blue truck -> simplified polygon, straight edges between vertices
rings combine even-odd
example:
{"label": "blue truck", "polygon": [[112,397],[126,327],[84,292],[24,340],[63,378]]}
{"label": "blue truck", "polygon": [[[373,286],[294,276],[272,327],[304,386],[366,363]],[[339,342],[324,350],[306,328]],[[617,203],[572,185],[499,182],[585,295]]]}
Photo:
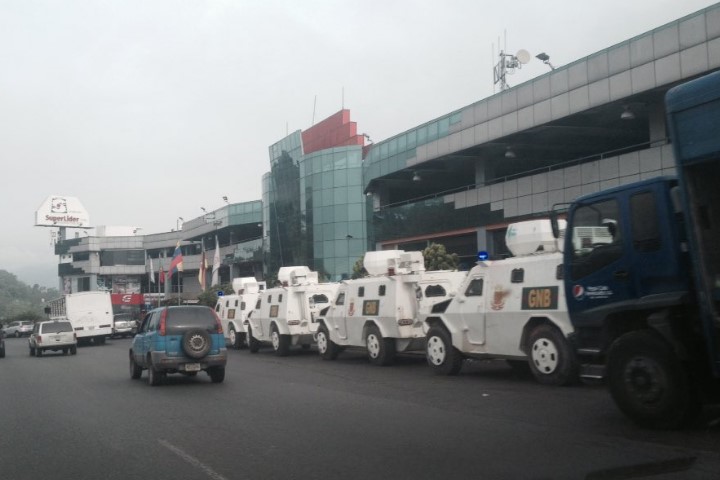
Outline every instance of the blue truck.
{"label": "blue truck", "polygon": [[[563,241],[563,273],[568,309],[575,332],[573,338],[585,377],[604,378],[618,408],[638,425],[654,428],[676,428],[691,422],[705,404],[720,401],[720,71],[673,87],[665,96],[667,120],[676,162],[677,177],[657,177],[584,196],[572,203],[567,211],[567,225]],[[555,214],[551,219],[556,237],[561,235]]]}

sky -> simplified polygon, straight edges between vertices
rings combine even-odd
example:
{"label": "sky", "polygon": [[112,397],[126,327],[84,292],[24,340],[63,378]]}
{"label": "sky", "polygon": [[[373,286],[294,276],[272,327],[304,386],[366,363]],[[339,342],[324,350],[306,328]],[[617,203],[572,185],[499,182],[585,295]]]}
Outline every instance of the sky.
{"label": "sky", "polygon": [[301,0],[0,0],[0,216],[4,222],[0,239],[0,268],[11,272],[25,283],[57,288],[57,264],[48,227],[34,227],[34,213],[49,195],[77,196],[87,210],[92,226],[139,226],[141,235],[176,229],[178,216],[190,220],[224,205],[223,195],[232,203],[261,199],[261,176],[269,170],[268,147],[290,132],[306,129],[345,106],[361,132],[378,142],[496,93],[492,72],[500,48],[511,54],[525,48],[534,59],[507,78],[511,87],[546,73],[549,67],[533,57],[545,51],[556,68],[716,3],[697,0],[564,0],[491,2],[484,0]]}

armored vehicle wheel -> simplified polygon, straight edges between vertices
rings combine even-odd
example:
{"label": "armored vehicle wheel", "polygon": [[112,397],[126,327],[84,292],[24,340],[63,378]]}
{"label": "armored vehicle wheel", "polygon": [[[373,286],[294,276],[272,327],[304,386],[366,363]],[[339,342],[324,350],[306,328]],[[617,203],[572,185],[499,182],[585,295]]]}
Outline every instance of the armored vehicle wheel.
{"label": "armored vehicle wheel", "polygon": [[610,392],[619,409],[637,424],[644,427],[663,429],[677,428],[691,422],[700,411],[700,401],[693,384],[683,366],[669,345],[655,333],[646,330],[626,333],[613,343],[608,353],[607,376]]}
{"label": "armored vehicle wheel", "polygon": [[230,347],[234,348],[239,349],[239,339],[234,327],[231,326],[229,329],[228,338],[230,343]]}
{"label": "armored vehicle wheel", "polygon": [[318,352],[323,360],[335,360],[340,352],[338,346],[330,338],[327,327],[323,324],[321,324],[316,335]]}
{"label": "armored vehicle wheel", "polygon": [[271,333],[271,337],[272,345],[273,349],[278,356],[286,356],[289,352],[290,343],[290,339],[288,335],[283,335],[279,333],[277,326],[273,323]]}
{"label": "armored vehicle wheel", "polygon": [[250,353],[257,353],[259,350],[260,344],[252,335],[252,331],[250,327],[248,325],[248,330],[246,334],[246,343],[248,347]]}
{"label": "armored vehicle wheel", "polygon": [[460,372],[464,358],[460,351],[453,347],[451,337],[448,331],[444,327],[435,326],[429,329],[427,336],[426,355],[427,361],[434,373],[441,375],[456,375]]}
{"label": "armored vehicle wheel", "polygon": [[573,350],[562,333],[556,328],[550,325],[543,324],[534,328],[529,337],[528,346],[528,355],[530,359],[530,368],[537,381],[542,384],[549,385],[565,385],[578,382],[579,367]]}
{"label": "armored vehicle wheel", "polygon": [[383,338],[377,326],[373,325],[368,328],[366,338],[366,346],[369,360],[376,365],[385,366],[392,364],[395,358],[395,344],[393,339]]}

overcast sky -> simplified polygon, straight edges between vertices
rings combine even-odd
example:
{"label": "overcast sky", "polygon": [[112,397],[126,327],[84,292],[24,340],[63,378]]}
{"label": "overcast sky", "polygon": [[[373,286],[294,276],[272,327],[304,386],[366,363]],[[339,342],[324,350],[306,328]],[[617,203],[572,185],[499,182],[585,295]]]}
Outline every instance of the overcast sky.
{"label": "overcast sky", "polygon": [[[190,219],[223,205],[222,195],[232,203],[261,199],[261,176],[269,169],[268,147],[290,132],[312,126],[313,114],[316,122],[341,109],[344,101],[359,129],[377,142],[493,94],[492,66],[506,37],[508,52],[548,53],[556,68],[716,3],[697,0],[564,0],[491,2],[483,0],[243,1],[237,0],[0,0],[0,217],[4,222],[0,241],[0,266],[27,283],[57,288],[57,258],[52,251],[49,228],[34,227],[34,213],[49,194],[77,196],[88,211],[92,225],[123,225],[141,227],[144,234],[174,230],[177,217]],[[507,79],[512,87],[546,72],[548,67],[535,59]]]}

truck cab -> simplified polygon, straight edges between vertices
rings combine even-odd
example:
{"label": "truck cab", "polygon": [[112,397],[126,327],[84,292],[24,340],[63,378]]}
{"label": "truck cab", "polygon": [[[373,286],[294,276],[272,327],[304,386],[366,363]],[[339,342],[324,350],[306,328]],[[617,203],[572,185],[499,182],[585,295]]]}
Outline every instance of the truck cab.
{"label": "truck cab", "polygon": [[[577,332],[576,339],[579,354],[587,365],[606,363],[604,356],[613,341],[625,332],[645,326],[649,322],[668,322],[672,307],[689,304],[692,300],[689,254],[677,194],[677,179],[669,177],[657,177],[648,180],[611,189],[579,198],[568,210],[568,227],[564,244],[564,275],[568,309]],[[605,374],[601,368],[586,368],[583,375],[600,379]],[[604,233],[591,239],[584,234],[591,229]]]}
{"label": "truck cab", "polygon": [[[570,207],[567,218],[568,230],[564,246],[564,276],[568,307],[577,335],[578,354],[584,365],[583,372],[588,376],[605,377],[613,399],[621,411],[638,425],[655,428],[675,428],[691,422],[700,412],[702,403],[720,403],[720,227],[720,137],[717,130],[720,120],[720,71],[674,87],[666,94],[665,105],[678,178],[660,177],[620,186],[579,198]],[[605,229],[612,242],[583,240],[580,235],[588,229]]]}

